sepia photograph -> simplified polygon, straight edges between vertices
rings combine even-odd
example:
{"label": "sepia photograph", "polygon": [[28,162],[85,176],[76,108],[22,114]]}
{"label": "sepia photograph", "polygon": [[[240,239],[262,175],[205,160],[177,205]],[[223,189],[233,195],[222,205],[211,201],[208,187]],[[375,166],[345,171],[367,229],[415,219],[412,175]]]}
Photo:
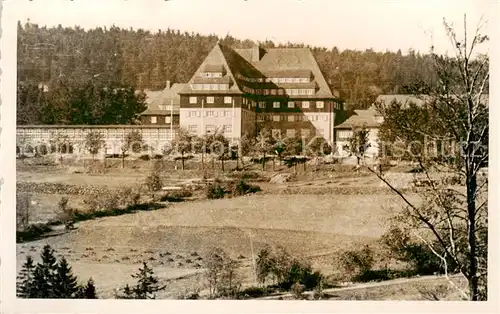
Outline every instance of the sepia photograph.
{"label": "sepia photograph", "polygon": [[[211,300],[298,301],[370,301],[486,301],[497,298],[488,293],[488,228],[490,60],[495,11],[500,8],[497,1],[355,1],[289,0],[51,1],[3,1],[2,18],[13,12],[8,21],[2,21],[2,60],[9,50],[16,59],[2,62],[2,83],[12,80],[14,105],[2,92],[2,107],[11,106],[12,117],[2,113],[2,155],[9,163],[2,164],[2,212],[11,211],[14,219],[2,221],[2,234],[10,230],[15,243],[3,243],[14,256],[2,256],[2,263],[12,257],[16,282],[1,285],[19,299]],[[6,121],[10,119],[14,125],[7,144]],[[5,42],[5,35],[12,30],[16,42]],[[12,175],[12,194],[4,190]],[[9,196],[13,207],[4,205]]]}

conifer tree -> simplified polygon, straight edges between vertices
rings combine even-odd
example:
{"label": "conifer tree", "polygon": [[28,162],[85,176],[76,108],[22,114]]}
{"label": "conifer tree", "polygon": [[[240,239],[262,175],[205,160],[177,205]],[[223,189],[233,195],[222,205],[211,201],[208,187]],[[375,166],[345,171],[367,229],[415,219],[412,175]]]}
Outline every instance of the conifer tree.
{"label": "conifer tree", "polygon": [[86,285],[80,285],[76,294],[76,298],[81,299],[97,299],[96,289],[95,286],[94,282],[92,278],[89,278]]}
{"label": "conifer tree", "polygon": [[55,298],[54,287],[55,278],[57,270],[57,263],[56,259],[54,255],[54,250],[48,245],[43,247],[41,255],[42,262],[37,264],[34,273],[34,280],[33,284],[34,290],[33,298]]}
{"label": "conifer tree", "polygon": [[77,278],[72,274],[72,270],[67,261],[63,256],[57,266],[57,270],[54,279],[53,287],[54,293],[56,298],[71,298],[75,297],[75,296],[79,289],[78,290]]}
{"label": "conifer tree", "polygon": [[155,292],[157,292],[165,289],[165,286],[159,286],[159,281],[157,276],[154,276],[153,270],[148,266],[146,262],[143,262],[143,268],[139,268],[139,272],[131,276],[137,279],[138,281],[137,285],[133,289],[135,293],[137,299],[155,299]]}
{"label": "conifer tree", "polygon": [[35,265],[33,260],[31,256],[27,256],[26,260],[22,267],[21,271],[17,278],[17,296],[21,298],[30,298],[34,296],[34,277]]}

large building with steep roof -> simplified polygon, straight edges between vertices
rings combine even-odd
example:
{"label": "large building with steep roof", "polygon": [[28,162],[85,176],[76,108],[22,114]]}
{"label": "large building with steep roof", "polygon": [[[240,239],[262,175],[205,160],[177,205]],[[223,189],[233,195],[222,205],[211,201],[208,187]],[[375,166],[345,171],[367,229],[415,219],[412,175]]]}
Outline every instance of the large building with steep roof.
{"label": "large building with steep roof", "polygon": [[342,101],[333,93],[326,81],[310,49],[306,48],[267,48],[255,47],[248,49],[232,49],[217,42],[187,84],[180,92],[180,126],[197,135],[202,135],[220,130],[227,137],[236,141],[246,134],[253,137],[263,128],[269,129],[275,137],[302,136],[308,138],[318,135],[330,142],[334,140],[334,127],[345,112]]}

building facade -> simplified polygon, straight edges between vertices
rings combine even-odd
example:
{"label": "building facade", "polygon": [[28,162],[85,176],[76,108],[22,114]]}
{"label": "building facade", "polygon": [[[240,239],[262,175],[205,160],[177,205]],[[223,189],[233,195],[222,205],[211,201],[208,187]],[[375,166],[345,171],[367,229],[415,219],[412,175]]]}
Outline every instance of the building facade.
{"label": "building facade", "polygon": [[232,49],[218,43],[210,52],[184,88],[180,92],[180,126],[197,135],[207,134],[218,130],[231,139],[237,141],[245,134],[256,136],[260,130],[267,128],[276,137],[288,137],[299,136],[309,138],[319,135],[332,144],[334,140],[334,128],[345,111],[341,100],[332,93],[310,49],[306,48],[268,48],[254,47],[250,49]]}
{"label": "building facade", "polygon": [[18,152],[27,151],[31,151],[42,148],[44,145],[47,149],[52,139],[58,136],[62,136],[66,137],[71,147],[68,147],[67,152],[69,154],[81,153],[85,151],[85,137],[91,132],[96,132],[101,134],[104,142],[104,149],[100,152],[108,155],[117,154],[121,154],[121,148],[127,136],[130,132],[137,132],[141,134],[143,139],[144,144],[148,147],[148,153],[162,153],[162,149],[176,136],[178,130],[178,126],[172,129],[161,125],[18,125],[16,132],[16,144]]}

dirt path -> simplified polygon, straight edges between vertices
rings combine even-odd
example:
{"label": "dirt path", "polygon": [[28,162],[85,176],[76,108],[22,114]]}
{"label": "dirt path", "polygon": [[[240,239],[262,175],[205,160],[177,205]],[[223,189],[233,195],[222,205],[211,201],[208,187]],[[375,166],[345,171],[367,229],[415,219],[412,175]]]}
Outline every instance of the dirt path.
{"label": "dirt path", "polygon": [[[340,292],[345,291],[366,289],[397,285],[414,283],[419,282],[431,281],[442,280],[446,278],[443,276],[420,276],[422,277],[406,278],[402,278],[390,280],[379,282],[375,282],[356,284],[349,286],[340,288],[336,288],[324,289],[323,292],[328,294]],[[289,298],[294,296],[290,293],[282,293],[282,294],[258,298],[260,300],[276,300]],[[307,296],[313,295],[314,291],[308,291],[303,294]],[[450,278],[455,279],[461,277],[458,275],[450,276]]]}

